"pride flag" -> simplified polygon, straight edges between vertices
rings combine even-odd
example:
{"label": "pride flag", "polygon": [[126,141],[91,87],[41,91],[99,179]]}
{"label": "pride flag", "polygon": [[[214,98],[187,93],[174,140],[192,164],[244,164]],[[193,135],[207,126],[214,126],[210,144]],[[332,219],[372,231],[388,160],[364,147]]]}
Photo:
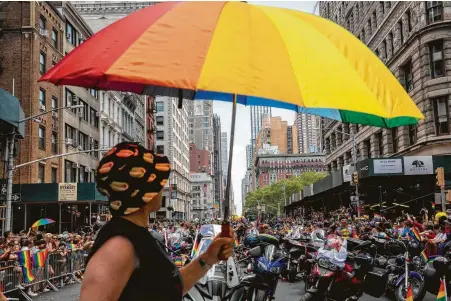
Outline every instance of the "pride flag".
{"label": "pride flag", "polygon": [[46,250],[35,253],[35,254],[32,255],[33,263],[34,263],[34,267],[44,267],[45,265],[46,260],[48,255],[48,251]]}
{"label": "pride flag", "polygon": [[234,247],[238,247],[239,245],[239,243],[236,237],[234,240]]}
{"label": "pride flag", "polygon": [[175,265],[178,267],[184,266],[183,265],[183,261],[182,256],[178,256],[174,258]]}
{"label": "pride flag", "polygon": [[410,236],[418,242],[422,241],[421,240],[421,237],[419,232],[416,227],[413,227],[411,231],[411,235]]}
{"label": "pride flag", "polygon": [[381,215],[376,213],[375,212],[374,217],[375,221],[377,218],[377,220],[381,220]]}
{"label": "pride flag", "polygon": [[427,255],[426,250],[423,250],[420,255],[421,255],[421,256],[426,263],[428,262],[429,258]]}
{"label": "pride flag", "polygon": [[409,285],[406,296],[406,301],[413,301],[413,297],[412,288],[410,284]]}
{"label": "pride flag", "polygon": [[199,250],[198,251],[199,247],[199,242],[200,240],[198,236],[198,233],[196,233],[194,244],[191,255],[191,258],[193,258],[197,257]]}
{"label": "pride flag", "polygon": [[71,243],[72,244],[67,244],[67,248],[70,250],[75,250],[77,248],[76,245]]}
{"label": "pride flag", "polygon": [[440,284],[440,288],[437,297],[436,301],[447,301],[446,286],[445,279],[442,279]]}
{"label": "pride flag", "polygon": [[432,210],[435,210],[435,204],[436,206],[435,202],[432,202],[431,204]]}
{"label": "pride flag", "polygon": [[21,251],[16,253],[18,257],[18,263],[21,265],[24,279],[24,281],[28,283],[33,281],[35,278],[33,274],[32,273],[32,259],[31,255],[30,250],[25,250],[27,251]]}

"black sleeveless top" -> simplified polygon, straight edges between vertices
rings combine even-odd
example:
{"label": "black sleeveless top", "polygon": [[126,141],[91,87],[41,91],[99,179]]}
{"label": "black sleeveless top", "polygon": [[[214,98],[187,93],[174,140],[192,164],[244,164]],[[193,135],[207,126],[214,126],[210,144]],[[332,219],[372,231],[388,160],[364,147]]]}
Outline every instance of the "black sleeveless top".
{"label": "black sleeveless top", "polygon": [[178,269],[168,255],[153,237],[146,228],[138,226],[128,220],[118,217],[114,217],[106,225],[102,227],[98,234],[92,249],[87,259],[88,262],[95,253],[107,240],[115,236],[121,236],[125,237],[131,242],[134,247],[139,264],[132,274],[118,301],[180,301],[182,298],[182,281]]}

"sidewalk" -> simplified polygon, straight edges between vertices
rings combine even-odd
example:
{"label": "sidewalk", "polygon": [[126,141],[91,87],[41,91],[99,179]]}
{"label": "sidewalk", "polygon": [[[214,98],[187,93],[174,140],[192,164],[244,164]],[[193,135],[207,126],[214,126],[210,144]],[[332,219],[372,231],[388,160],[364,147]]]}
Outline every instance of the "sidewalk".
{"label": "sidewalk", "polygon": [[33,297],[33,301],[78,301],[80,288],[81,288],[81,284],[76,283],[78,284],[71,284],[66,286],[57,292],[52,292],[44,293],[34,298]]}

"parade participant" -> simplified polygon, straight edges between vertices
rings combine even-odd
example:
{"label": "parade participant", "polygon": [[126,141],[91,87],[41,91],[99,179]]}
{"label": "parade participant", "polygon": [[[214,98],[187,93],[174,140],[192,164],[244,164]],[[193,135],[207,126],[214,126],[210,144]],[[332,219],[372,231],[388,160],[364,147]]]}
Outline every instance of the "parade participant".
{"label": "parade participant", "polygon": [[158,211],[161,206],[162,193],[170,174],[170,164],[167,157],[154,154],[138,144],[125,142],[114,146],[100,162],[96,175],[96,181],[99,191],[108,197],[113,218],[100,230],[87,261],[87,265],[79,301],[137,301],[141,300],[164,301],[180,300],[208,270],[214,264],[219,263],[218,254],[228,258],[233,254],[233,240],[229,238],[217,238],[213,240],[206,252],[185,267],[178,269],[147,229],[149,225],[149,213]]}

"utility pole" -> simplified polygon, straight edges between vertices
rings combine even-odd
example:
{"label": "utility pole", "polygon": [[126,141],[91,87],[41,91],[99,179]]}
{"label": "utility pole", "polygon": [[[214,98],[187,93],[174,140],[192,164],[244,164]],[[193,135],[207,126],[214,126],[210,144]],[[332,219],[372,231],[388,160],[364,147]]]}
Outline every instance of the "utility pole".
{"label": "utility pole", "polygon": [[435,172],[436,173],[436,177],[437,183],[436,181],[437,186],[439,186],[441,193],[441,198],[442,212],[446,212],[446,206],[445,187],[445,177],[444,168],[442,167],[438,167]]}
{"label": "utility pole", "polygon": [[[356,154],[357,149],[356,144],[355,133],[352,133],[351,135],[352,143],[353,161],[354,166],[355,170],[357,173],[358,175],[357,164],[356,166],[357,160],[357,152]],[[360,202],[359,192],[359,189],[358,180],[357,183],[355,185],[356,188],[355,189],[357,208],[357,215],[360,220],[361,213]]]}

